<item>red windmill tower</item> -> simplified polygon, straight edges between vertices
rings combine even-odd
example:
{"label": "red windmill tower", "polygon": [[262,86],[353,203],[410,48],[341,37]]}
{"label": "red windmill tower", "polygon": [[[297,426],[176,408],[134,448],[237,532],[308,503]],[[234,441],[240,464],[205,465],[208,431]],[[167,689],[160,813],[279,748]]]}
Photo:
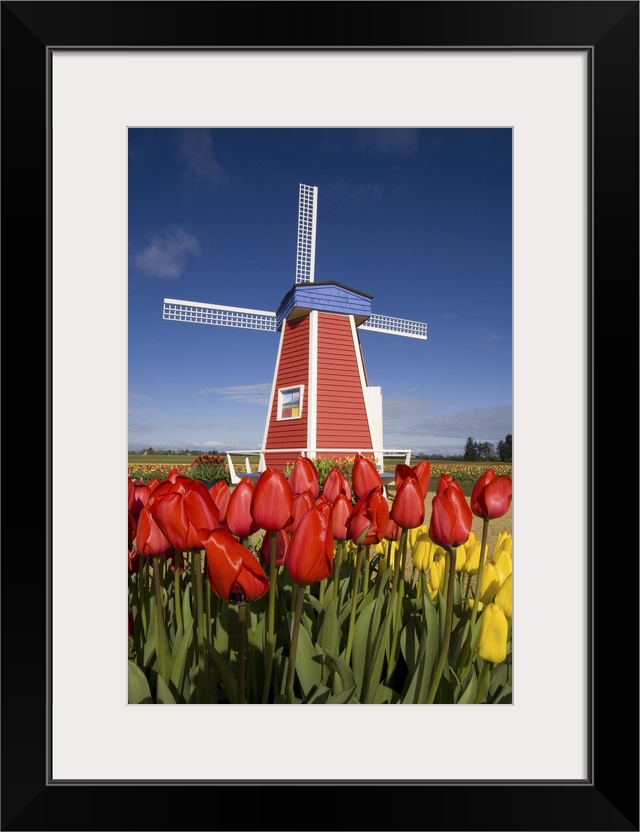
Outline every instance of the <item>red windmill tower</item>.
{"label": "red windmill tower", "polygon": [[427,340],[427,324],[371,313],[371,296],[336,282],[314,282],[317,187],[300,184],[299,196],[296,282],[274,312],[171,299],[164,299],[163,319],[280,332],[280,340],[262,447],[263,464],[285,470],[301,451],[310,457],[353,457],[356,452],[377,457],[381,462],[383,447],[382,399],[380,388],[368,385],[358,331],[362,329]]}

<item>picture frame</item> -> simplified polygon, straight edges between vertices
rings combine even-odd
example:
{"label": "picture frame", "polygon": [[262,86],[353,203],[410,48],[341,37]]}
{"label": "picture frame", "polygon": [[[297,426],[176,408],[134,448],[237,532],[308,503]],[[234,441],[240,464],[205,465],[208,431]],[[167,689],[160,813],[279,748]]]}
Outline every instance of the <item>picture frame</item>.
{"label": "picture frame", "polygon": [[[19,273],[46,278],[43,302],[46,378],[43,392],[47,442],[47,480],[44,495],[42,538],[50,542],[53,514],[51,436],[51,213],[50,148],[47,138],[51,123],[50,57],[53,49],[169,49],[234,48],[434,49],[585,50],[590,58],[589,214],[591,231],[589,273],[589,392],[588,441],[593,453],[588,463],[588,566],[591,735],[587,738],[589,769],[586,781],[478,781],[398,782],[350,781],[284,782],[268,777],[263,782],[185,783],[170,776],[175,761],[167,760],[167,780],[145,781],[142,764],[140,781],[57,783],[50,779],[51,637],[51,549],[47,546],[47,566],[29,574],[35,600],[26,620],[20,603],[14,559],[3,558],[3,718],[2,829],[170,829],[189,828],[244,829],[319,829],[336,826],[317,807],[334,803],[344,829],[638,830],[637,674],[629,671],[637,655],[637,596],[613,609],[619,584],[637,586],[637,558],[621,554],[628,545],[626,488],[611,463],[611,438],[637,436],[637,404],[608,366],[630,361],[630,333],[637,335],[638,285],[638,2],[481,2],[347,2],[343,3],[199,2],[2,2],[4,248],[5,275]],[[567,474],[561,468],[540,473],[561,494]],[[21,622],[32,646],[28,662],[16,634],[15,622]],[[212,789],[205,800],[209,815],[196,808],[194,785]],[[480,762],[488,766],[499,745],[492,742]],[[201,42],[205,31],[216,32],[213,42]],[[284,14],[290,14],[291,28],[281,27]],[[611,272],[627,275],[624,282],[611,278]]]}

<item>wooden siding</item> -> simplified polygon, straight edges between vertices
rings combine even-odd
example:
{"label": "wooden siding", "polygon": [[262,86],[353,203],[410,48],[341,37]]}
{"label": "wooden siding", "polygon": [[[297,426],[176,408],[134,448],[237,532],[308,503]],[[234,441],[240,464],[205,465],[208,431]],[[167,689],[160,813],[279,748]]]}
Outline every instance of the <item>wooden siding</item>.
{"label": "wooden siding", "polygon": [[354,345],[349,317],[324,313],[318,313],[318,372],[317,440],[316,447],[368,448],[372,446],[363,391],[358,368],[356,349],[360,350],[359,341]]}
{"label": "wooden siding", "polygon": [[[277,448],[304,448],[307,444],[307,419],[309,395],[309,316],[305,316],[284,323],[285,330],[276,377],[274,395],[269,420],[265,450]],[[305,385],[302,404],[302,415],[300,419],[277,421],[278,398],[277,390],[296,385]],[[282,469],[287,466],[282,459],[266,455],[267,464]]]}

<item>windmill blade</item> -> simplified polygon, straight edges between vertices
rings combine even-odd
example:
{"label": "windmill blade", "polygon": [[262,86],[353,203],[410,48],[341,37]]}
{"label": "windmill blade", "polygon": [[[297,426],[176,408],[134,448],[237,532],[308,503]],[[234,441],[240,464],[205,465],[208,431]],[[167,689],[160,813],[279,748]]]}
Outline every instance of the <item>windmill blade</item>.
{"label": "windmill blade", "polygon": [[376,314],[372,314],[365,322],[360,325],[359,329],[382,332],[389,334],[393,334],[402,336],[427,340],[427,325],[426,323]]}
{"label": "windmill blade", "polygon": [[165,298],[163,305],[163,319],[187,322],[276,332],[276,316],[274,312],[180,300]]}
{"label": "windmill blade", "polygon": [[314,283],[315,248],[316,238],[316,223],[317,187],[300,184],[299,191],[298,227],[295,283]]}

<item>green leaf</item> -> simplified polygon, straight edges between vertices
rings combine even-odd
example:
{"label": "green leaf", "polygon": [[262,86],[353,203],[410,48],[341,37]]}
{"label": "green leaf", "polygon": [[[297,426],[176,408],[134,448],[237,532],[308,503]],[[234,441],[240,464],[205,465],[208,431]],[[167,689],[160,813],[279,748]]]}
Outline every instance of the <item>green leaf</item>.
{"label": "green leaf", "polygon": [[325,664],[340,678],[343,688],[353,687],[355,691],[356,686],[356,682],[354,674],[350,666],[341,659],[335,657],[327,652],[325,652]]}
{"label": "green leaf", "polygon": [[373,698],[373,704],[393,704],[400,703],[400,698],[398,693],[391,688],[380,683],[376,688],[374,697]]}
{"label": "green leaf", "polygon": [[193,627],[193,620],[191,620],[185,633],[183,635],[181,628],[179,628],[172,657],[172,664],[170,674],[170,681],[179,692],[183,688],[188,653],[188,649],[192,639]]}
{"label": "green leaf", "polygon": [[318,634],[317,642],[325,651],[336,655],[339,653],[341,632],[338,625],[337,612],[337,607],[335,602],[332,598],[322,612]]}
{"label": "green leaf", "polygon": [[475,704],[475,700],[477,692],[477,680],[474,668],[472,668],[469,682],[458,700],[458,704]]}
{"label": "green leaf", "polygon": [[406,626],[402,630],[400,637],[400,647],[410,674],[414,672],[415,668],[419,645],[419,635],[417,631],[415,619],[411,616],[407,622]]}
{"label": "green leaf", "polygon": [[237,704],[237,683],[229,665],[209,641],[205,638],[204,640],[205,648],[212,659],[221,678],[223,686],[230,703]]}
{"label": "green leaf", "polygon": [[132,662],[128,660],[128,704],[149,704],[153,702],[148,681],[141,669]]}
{"label": "green leaf", "polygon": [[339,693],[332,696],[328,699],[327,704],[346,704],[359,703],[355,696],[355,686],[342,691]]}
{"label": "green leaf", "polygon": [[156,681],[156,703],[161,704],[177,704],[174,697],[162,676],[158,675]]}
{"label": "green leaf", "polygon": [[411,677],[402,702],[416,704],[425,704],[433,672],[440,646],[440,638],[439,617],[429,593],[425,593],[422,597],[423,621],[423,629],[421,635],[419,652],[414,673]]}
{"label": "green leaf", "polygon": [[498,690],[500,688],[507,684],[508,669],[506,663],[499,663],[501,664],[494,665],[490,673],[489,694],[493,697]]}
{"label": "green leaf", "polygon": [[351,659],[351,663],[357,687],[357,695],[359,695],[362,688],[365,672],[369,660],[370,650],[370,626],[374,610],[374,605],[368,605],[356,619],[354,630]]}
{"label": "green leaf", "polygon": [[305,698],[309,696],[313,688],[320,685],[322,681],[322,670],[321,647],[316,649],[306,629],[300,626],[298,633],[298,640],[295,664],[295,669],[303,694]]}
{"label": "green leaf", "polygon": [[321,684],[317,689],[315,689],[310,697],[306,700],[306,704],[326,704],[329,699],[331,694],[331,690],[327,687]]}

